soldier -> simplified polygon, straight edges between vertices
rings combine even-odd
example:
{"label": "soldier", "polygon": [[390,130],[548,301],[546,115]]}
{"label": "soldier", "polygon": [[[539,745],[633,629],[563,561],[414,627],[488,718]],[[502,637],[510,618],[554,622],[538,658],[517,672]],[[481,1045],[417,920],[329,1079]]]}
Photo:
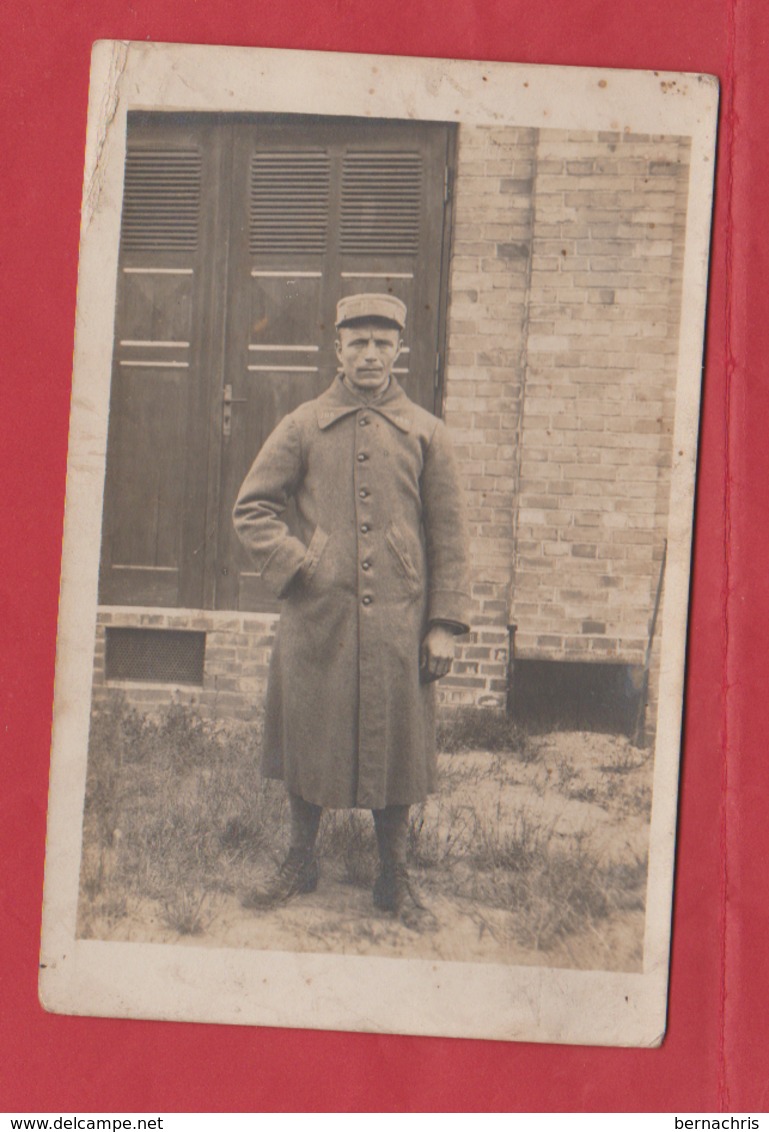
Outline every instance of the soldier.
{"label": "soldier", "polygon": [[[264,444],[244,482],[234,510],[235,527],[262,578],[283,603],[271,661],[266,700],[263,774],[285,781],[290,800],[291,838],[289,853],[275,878],[243,899],[246,907],[268,908],[316,888],[319,874],[315,845],[322,807],[372,809],[381,866],[372,895],[376,908],[395,913],[412,928],[423,925],[427,915],[410,881],[405,862],[410,805],[422,802],[435,787],[434,681],[448,673],[452,663],[455,635],[468,631],[467,542],[460,489],[445,424],[409,399],[391,372],[402,347],[406,308],[398,298],[382,294],[358,294],[338,301],[336,353],[342,370],[325,393],[286,416]],[[290,499],[296,503],[296,534],[290,533],[284,514]]]}

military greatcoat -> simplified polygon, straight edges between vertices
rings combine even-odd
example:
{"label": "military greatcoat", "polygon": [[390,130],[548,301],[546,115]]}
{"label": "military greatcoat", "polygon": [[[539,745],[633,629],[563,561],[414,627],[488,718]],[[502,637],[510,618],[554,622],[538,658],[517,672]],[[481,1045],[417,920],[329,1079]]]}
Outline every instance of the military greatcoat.
{"label": "military greatcoat", "polygon": [[[446,427],[440,420],[412,402],[393,378],[380,398],[366,403],[337,378],[325,393],[286,416],[264,444],[243,485],[234,512],[236,529],[264,582],[283,602],[270,668],[266,703],[263,772],[269,777],[282,778],[293,793],[321,806],[378,808],[421,801],[434,787],[435,748],[434,686],[420,681],[419,647],[430,622],[450,622],[462,633],[468,628],[469,600],[466,535],[461,495]],[[297,517],[292,534],[285,520],[286,506],[293,497]]]}

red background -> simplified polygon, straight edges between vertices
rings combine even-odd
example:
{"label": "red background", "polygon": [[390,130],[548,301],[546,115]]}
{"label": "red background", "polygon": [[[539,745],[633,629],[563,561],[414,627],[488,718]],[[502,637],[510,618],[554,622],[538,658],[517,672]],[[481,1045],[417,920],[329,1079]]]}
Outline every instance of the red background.
{"label": "red background", "polygon": [[[9,0],[4,7],[0,157],[4,184],[0,241],[0,307],[8,321],[2,349],[0,444],[4,489],[0,495],[0,697],[4,779],[0,808],[0,854],[8,866],[0,893],[0,1110],[406,1111],[766,1110],[769,1055],[767,932],[767,767],[762,739],[767,715],[765,643],[769,593],[766,583],[769,390],[764,362],[769,336],[766,284],[769,84],[766,50],[769,10],[760,0],[536,0],[433,0],[396,7],[370,0],[234,0],[229,4],[162,0]],[[92,41],[101,38],[251,45],[710,72],[722,80],[722,101],[700,462],[668,1036],[660,1050],[616,1050],[46,1016],[37,1004],[36,987],[53,675],[89,57]]]}

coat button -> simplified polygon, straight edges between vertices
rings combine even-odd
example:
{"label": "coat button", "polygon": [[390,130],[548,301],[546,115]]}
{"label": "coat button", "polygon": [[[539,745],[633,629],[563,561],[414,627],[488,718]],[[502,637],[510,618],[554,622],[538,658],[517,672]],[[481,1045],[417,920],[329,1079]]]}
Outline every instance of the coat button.
{"label": "coat button", "polygon": [[366,454],[364,453],[358,453],[357,458],[358,462],[365,462],[368,458]]}
{"label": "coat button", "polygon": [[370,525],[363,523],[360,528],[361,532],[365,534],[369,532],[371,528],[370,529]]}
{"label": "coat button", "polygon": [[372,603],[372,599],[369,595],[365,595],[362,600],[362,603],[367,606],[371,604]]}
{"label": "coat button", "polygon": [[359,419],[359,423],[361,427],[366,427],[364,426],[368,425],[369,421],[367,417],[362,417]]}
{"label": "coat button", "polygon": [[370,494],[368,490],[362,488],[359,492],[359,497],[363,499],[367,498]]}
{"label": "coat button", "polygon": [[369,570],[371,565],[370,561],[366,560],[367,561],[362,562],[361,566],[364,571],[368,571]]}

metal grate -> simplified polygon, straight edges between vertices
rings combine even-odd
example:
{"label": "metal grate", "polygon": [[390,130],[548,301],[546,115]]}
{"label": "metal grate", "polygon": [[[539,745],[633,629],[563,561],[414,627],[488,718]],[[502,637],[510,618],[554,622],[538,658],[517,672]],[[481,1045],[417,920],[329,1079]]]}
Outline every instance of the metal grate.
{"label": "metal grate", "polygon": [[203,685],[206,633],[181,630],[161,630],[138,628],[106,628],[105,672],[107,680]]}
{"label": "metal grate", "polygon": [[417,152],[349,151],[344,158],[343,169],[341,216],[341,249],[344,254],[365,254],[417,255],[418,249],[422,187],[422,155]]}
{"label": "metal grate", "polygon": [[330,164],[328,155],[321,151],[289,151],[285,152],[260,152],[252,156],[250,175],[249,243],[251,254],[323,254],[326,247],[328,223]]}
{"label": "metal grate", "polygon": [[126,162],[122,228],[123,248],[133,251],[194,251],[197,245],[201,194],[201,154],[195,149],[158,150],[128,145]]}

